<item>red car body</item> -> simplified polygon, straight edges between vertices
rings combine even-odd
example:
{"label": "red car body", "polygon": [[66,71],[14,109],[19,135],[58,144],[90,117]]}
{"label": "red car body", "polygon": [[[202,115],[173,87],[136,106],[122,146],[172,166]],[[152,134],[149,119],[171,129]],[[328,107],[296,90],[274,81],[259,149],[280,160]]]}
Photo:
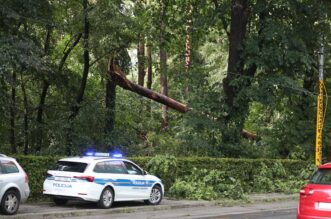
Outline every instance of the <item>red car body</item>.
{"label": "red car body", "polygon": [[321,165],[318,169],[313,175],[309,183],[300,190],[300,197],[299,204],[297,212],[297,219],[327,219],[327,218],[331,219],[331,163],[326,163],[328,164]]}

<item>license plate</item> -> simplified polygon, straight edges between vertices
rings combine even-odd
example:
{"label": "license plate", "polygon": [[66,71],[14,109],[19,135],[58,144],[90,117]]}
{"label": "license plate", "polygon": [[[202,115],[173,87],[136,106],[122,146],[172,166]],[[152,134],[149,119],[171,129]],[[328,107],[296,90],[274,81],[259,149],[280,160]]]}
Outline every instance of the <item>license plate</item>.
{"label": "license plate", "polygon": [[55,179],[55,181],[69,182],[70,182],[70,177],[62,177],[56,176]]}
{"label": "license plate", "polygon": [[330,210],[331,212],[331,203],[320,202],[318,205],[318,208],[322,210]]}

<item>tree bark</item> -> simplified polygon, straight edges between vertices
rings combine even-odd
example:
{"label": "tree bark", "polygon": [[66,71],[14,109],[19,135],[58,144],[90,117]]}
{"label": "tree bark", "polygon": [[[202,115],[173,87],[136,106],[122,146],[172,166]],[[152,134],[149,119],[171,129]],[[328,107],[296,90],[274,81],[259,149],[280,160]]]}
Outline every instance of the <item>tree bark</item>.
{"label": "tree bark", "polygon": [[227,75],[223,80],[223,88],[225,95],[225,102],[227,107],[228,115],[224,117],[225,128],[222,132],[222,139],[223,143],[239,143],[245,120],[245,116],[248,112],[248,100],[243,100],[239,103],[235,102],[238,94],[240,91],[250,85],[250,80],[246,79],[239,84],[235,85],[233,82],[240,77],[244,75],[254,75],[256,70],[256,65],[253,65],[244,72],[244,63],[241,57],[242,48],[245,37],[250,10],[248,4],[248,0],[232,0],[231,18],[229,40],[229,53]]}
{"label": "tree bark", "polygon": [[17,153],[16,138],[15,126],[16,116],[16,82],[17,78],[16,77],[16,73],[14,69],[12,76],[12,81],[11,95],[11,99],[10,118],[10,135],[11,151],[13,154]]}
{"label": "tree bark", "polygon": [[145,47],[144,36],[141,34],[140,33],[139,39],[137,51],[138,61],[138,83],[140,86],[144,86],[145,70]]}
{"label": "tree bark", "polygon": [[148,67],[147,74],[147,88],[151,90],[152,86],[152,78],[153,76],[152,63],[153,65],[152,60],[152,47],[150,43],[147,47],[147,63]]}
{"label": "tree bark", "polygon": [[106,98],[105,100],[107,112],[106,117],[105,132],[106,134],[110,134],[114,129],[115,123],[115,116],[116,110],[115,112],[116,106],[116,82],[113,65],[114,67],[114,61],[111,57],[109,60],[108,67],[108,72],[106,83]]}
{"label": "tree bark", "polygon": [[229,48],[229,53],[227,75],[223,82],[223,87],[225,94],[226,98],[226,102],[229,108],[232,108],[235,96],[236,95],[235,90],[235,86],[230,84],[234,79],[243,74],[243,64],[240,59],[240,55],[241,51],[240,46],[242,46],[246,31],[249,12],[249,9],[247,4],[247,0],[232,0],[231,21],[230,29]]}
{"label": "tree bark", "polygon": [[191,65],[191,35],[193,24],[192,18],[193,8],[191,1],[188,1],[187,17],[186,28],[185,50],[185,73],[186,71],[185,84],[184,92],[187,96],[189,92],[189,72]]}
{"label": "tree bark", "polygon": [[186,105],[179,102],[173,99],[161,94],[150,90],[139,85],[133,83],[127,79],[122,71],[113,63],[111,69],[110,73],[113,74],[114,79],[117,85],[125,89],[146,97],[160,103],[165,105],[180,112],[184,113],[190,110]]}
{"label": "tree bark", "polygon": [[[147,89],[151,90],[152,86],[153,69],[152,68],[152,45],[149,43],[147,46]],[[149,102],[147,106],[147,112],[151,113],[151,103]]]}
{"label": "tree bark", "polygon": [[[160,37],[159,41],[160,59],[160,93],[165,96],[168,96],[168,92],[167,73],[167,55],[165,47],[166,42],[165,39],[165,30],[166,26],[165,22],[166,10],[166,5],[165,1],[161,1],[160,18]],[[165,129],[168,125],[168,114],[167,109],[168,111],[168,106],[164,105],[162,105],[161,109],[162,113],[162,117],[161,128]]]}
{"label": "tree bark", "polygon": [[[36,150],[38,153],[41,149],[43,141],[43,112],[46,99],[47,91],[50,85],[47,79],[44,79],[43,82],[42,93],[41,91],[40,99],[37,112],[37,119],[36,117],[37,125],[37,145]],[[49,25],[46,26],[47,31],[44,46],[44,54],[46,57],[49,53],[50,49],[50,41],[51,39],[52,27]]]}
{"label": "tree bark", "polygon": [[24,132],[23,130],[24,136],[24,154],[27,155],[29,151],[29,123],[28,116],[29,114],[28,101],[25,86],[23,79],[22,73],[21,75],[21,87],[23,96],[24,110]]}
{"label": "tree bark", "polygon": [[43,142],[43,113],[44,111],[46,98],[48,89],[50,85],[47,80],[44,80],[43,82],[43,86],[41,94],[37,113],[37,131],[38,129],[37,138],[37,144],[36,151],[38,152],[41,150]]}

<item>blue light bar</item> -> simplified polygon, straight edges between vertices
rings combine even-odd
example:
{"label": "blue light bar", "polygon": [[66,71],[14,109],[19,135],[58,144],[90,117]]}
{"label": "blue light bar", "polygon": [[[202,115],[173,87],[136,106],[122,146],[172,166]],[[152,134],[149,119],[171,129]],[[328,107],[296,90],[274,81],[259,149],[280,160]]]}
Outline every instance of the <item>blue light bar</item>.
{"label": "blue light bar", "polygon": [[115,153],[111,155],[113,156],[111,157],[116,158],[123,158],[123,155],[120,153]]}
{"label": "blue light bar", "polygon": [[94,156],[99,157],[110,157],[110,153],[108,153],[96,152]]}
{"label": "blue light bar", "polygon": [[85,156],[95,156],[96,152],[94,149],[88,148],[90,149],[88,149],[82,154]]}
{"label": "blue light bar", "polygon": [[124,157],[122,153],[118,152],[108,152],[110,153],[97,152],[93,149],[90,148],[86,150],[83,154],[83,156],[94,157],[105,157],[118,158],[122,158]]}

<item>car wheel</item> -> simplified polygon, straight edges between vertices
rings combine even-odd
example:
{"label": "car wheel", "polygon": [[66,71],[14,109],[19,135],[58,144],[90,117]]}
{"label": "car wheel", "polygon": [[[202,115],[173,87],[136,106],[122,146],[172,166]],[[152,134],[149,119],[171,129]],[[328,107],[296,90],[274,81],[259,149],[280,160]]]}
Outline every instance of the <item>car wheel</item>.
{"label": "car wheel", "polygon": [[55,198],[53,198],[54,203],[59,206],[63,206],[69,201],[67,199]]}
{"label": "car wheel", "polygon": [[100,198],[98,204],[99,207],[102,208],[106,209],[111,207],[114,201],[114,193],[112,189],[108,187],[106,187],[102,192],[100,196]]}
{"label": "car wheel", "polygon": [[18,192],[14,190],[8,190],[4,195],[1,201],[1,212],[6,215],[11,215],[15,214],[18,210],[20,202],[20,197]]}
{"label": "car wheel", "polygon": [[156,185],[152,188],[149,199],[144,201],[146,202],[144,203],[151,205],[158,205],[162,200],[163,196],[161,187],[158,185]]}

